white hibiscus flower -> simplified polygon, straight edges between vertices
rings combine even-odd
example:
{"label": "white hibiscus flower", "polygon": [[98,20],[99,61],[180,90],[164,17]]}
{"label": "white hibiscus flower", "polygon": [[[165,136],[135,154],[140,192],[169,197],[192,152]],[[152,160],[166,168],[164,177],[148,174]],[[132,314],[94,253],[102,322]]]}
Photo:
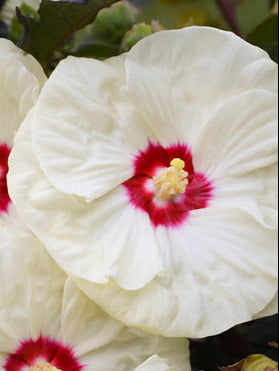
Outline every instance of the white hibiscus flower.
{"label": "white hibiscus flower", "polygon": [[202,27],[191,27],[186,29],[160,32],[141,41],[127,54],[103,62],[87,59],[69,58],[61,62],[46,84],[33,111],[25,121],[17,137],[10,164],[9,185],[13,200],[30,227],[43,243],[54,258],[75,280],[79,287],[113,316],[131,326],[167,336],[203,337],[219,333],[237,324],[251,319],[265,308],[276,294],[277,286],[276,201],[277,123],[277,66],[266,53],[228,32]]}
{"label": "white hibiscus flower", "polygon": [[[145,334],[139,330],[128,328],[108,315],[85,296],[77,287],[59,268],[36,238],[32,237],[10,241],[0,247],[0,279],[1,283],[0,298],[0,369],[6,371],[120,371],[131,371],[140,366],[139,370],[150,370],[159,371],[155,368],[156,362],[164,370],[179,370],[190,371],[188,341],[183,339],[170,339],[155,335]],[[173,368],[167,368],[168,362],[174,365]],[[152,356],[145,365],[139,365]]]}
{"label": "white hibiscus flower", "polygon": [[5,39],[0,39],[0,111],[1,115],[0,122],[0,243],[18,234],[26,234],[26,227],[20,222],[14,207],[9,197],[7,188],[6,175],[8,171],[8,157],[13,144],[14,135],[28,112],[35,103],[46,78],[40,65],[35,59],[18,48],[11,42]]}

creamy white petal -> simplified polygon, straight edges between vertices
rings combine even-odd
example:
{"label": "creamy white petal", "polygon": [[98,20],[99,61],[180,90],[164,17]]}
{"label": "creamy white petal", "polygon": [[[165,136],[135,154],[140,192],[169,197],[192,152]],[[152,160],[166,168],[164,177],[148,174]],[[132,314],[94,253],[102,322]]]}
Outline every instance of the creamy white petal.
{"label": "creamy white petal", "polygon": [[[4,365],[9,354],[14,354],[18,347],[30,339],[37,340],[40,336],[56,341],[70,348],[80,364],[85,365],[84,370],[89,371],[96,369],[100,371],[109,371],[113,370],[124,371],[132,370],[154,353],[168,359],[183,371],[187,371],[189,367],[189,344],[187,340],[174,338],[170,339],[159,336],[146,334],[138,330],[128,328],[108,315],[80,291],[70,278],[67,278],[36,238],[30,237],[23,239],[18,239],[0,246],[0,276],[1,280],[0,303],[0,369]],[[32,353],[30,349],[26,354],[26,362]]]}
{"label": "creamy white petal", "polygon": [[164,359],[162,359],[156,355],[155,355],[151,357],[133,371],[179,371],[179,369],[177,367],[170,365],[168,361]]}
{"label": "creamy white petal", "polygon": [[7,242],[15,238],[21,238],[28,237],[31,233],[29,229],[25,224],[18,214],[18,213],[13,203],[11,202],[8,207],[8,211],[0,214],[0,244],[6,243]]}
{"label": "creamy white petal", "polygon": [[180,138],[184,138],[191,143],[215,111],[228,99],[252,89],[264,89],[273,92],[277,91],[277,66],[264,51],[247,43],[238,37],[231,33],[208,27],[189,27],[181,30],[162,31],[144,39],[137,43],[127,55],[126,61],[127,83],[123,90],[145,117],[147,122],[155,132],[161,144],[165,145],[175,142]]}
{"label": "creamy white petal", "polygon": [[9,40],[2,38],[0,40],[0,58],[7,58],[11,61],[16,60],[20,61],[30,73],[34,75],[37,79],[41,87],[43,86],[47,79],[42,67],[34,57],[16,46]]}
{"label": "creamy white petal", "polygon": [[127,53],[123,53],[118,56],[114,57],[111,57],[103,61],[107,64],[112,67],[113,67],[114,70],[117,71],[118,76],[120,81],[125,81],[126,79],[126,72],[125,63],[127,55]]}
{"label": "creamy white petal", "polygon": [[60,328],[61,297],[63,293],[63,289],[65,276],[51,258],[37,239],[32,237],[21,239],[15,239],[0,246],[0,274],[1,278],[0,303],[0,348],[2,353],[14,351],[22,341],[31,336],[35,338],[39,337],[40,333],[44,332],[56,338]]}
{"label": "creamy white petal", "polygon": [[85,197],[90,201],[104,194],[131,177],[133,173],[133,160],[138,151],[146,147],[148,142],[148,137],[141,127],[142,121],[138,112],[124,97],[119,90],[119,86],[123,83],[120,79],[121,75],[117,73],[119,66],[114,67],[114,63],[109,64],[95,60],[70,57],[60,63],[49,79],[42,92],[34,114],[34,125],[32,134],[34,150],[42,169],[51,183],[63,192]]}
{"label": "creamy white petal", "polygon": [[0,129],[0,143],[5,142],[12,146],[14,135],[30,108],[34,105],[38,98],[39,93],[46,79],[41,66],[32,56],[25,53],[20,49],[15,46],[12,42],[5,39],[0,39],[0,110],[1,114]]}
{"label": "creamy white petal", "polygon": [[278,112],[277,95],[263,90],[254,90],[238,96],[226,102],[215,114],[206,125],[194,144],[192,145],[195,170],[207,174],[210,178],[221,180],[224,178],[231,178],[229,182],[233,182],[233,177],[248,174],[256,170],[267,167],[277,162],[278,144],[277,136],[278,130]]}
{"label": "creamy white petal", "polygon": [[25,67],[20,61],[16,60],[11,61],[7,58],[0,58],[0,99],[1,121],[1,134],[0,141],[12,145],[15,132],[18,128],[28,112],[37,100],[39,91],[39,85],[35,76],[28,72]]}
{"label": "creamy white petal", "polygon": [[[46,79],[46,77],[41,66],[33,57],[17,47],[11,41],[4,39],[0,39],[0,110],[1,114],[0,127],[0,145],[9,147],[9,149],[12,147],[15,134],[28,112],[34,105],[38,98],[39,93]],[[28,236],[30,233],[28,229],[19,217],[13,204],[9,203],[7,211],[0,211],[0,243],[8,241],[13,238]]]}
{"label": "creamy white petal", "polygon": [[209,179],[213,180],[214,190],[213,205],[226,205],[241,208],[247,211],[268,228],[277,228],[278,215],[277,198],[277,169],[278,141],[277,137],[278,129],[278,110],[277,95],[263,90],[253,90],[228,101],[220,108],[206,125],[202,133],[192,147],[194,166],[196,171],[207,175]]}
{"label": "creamy white petal", "polygon": [[[119,285],[127,289],[137,289],[149,282],[162,270],[162,257],[150,220],[146,213],[138,213],[130,206],[124,188],[118,188],[90,204],[75,196],[70,196],[59,191],[50,184],[40,169],[32,151],[30,129],[34,118],[32,113],[24,122],[16,138],[16,145],[10,156],[10,169],[8,177],[10,193],[21,215],[28,225],[45,245],[56,261],[67,271],[72,274],[97,283],[104,283],[108,281],[109,277],[113,277]],[[143,232],[139,234],[139,225]]]}
{"label": "creamy white petal", "polygon": [[66,343],[71,344],[74,348],[78,357],[83,356],[104,346],[111,342],[123,329],[124,325],[119,322],[108,315],[99,307],[94,302],[89,300],[77,287],[71,279],[67,279],[64,290],[63,299],[62,317],[61,332]]}
{"label": "creamy white petal", "polygon": [[174,338],[170,339],[159,336],[146,334],[138,330],[128,328],[119,322],[113,319],[85,296],[70,279],[66,282],[63,300],[62,323],[63,340],[73,345],[77,355],[82,362],[88,365],[84,369],[90,371],[93,369],[100,371],[109,371],[113,370],[122,371],[131,371],[147,358],[154,354],[158,354],[162,357],[170,360],[170,362],[181,370],[186,371],[190,370],[189,351],[189,344],[187,340]]}
{"label": "creamy white petal", "polygon": [[278,314],[278,289],[276,293],[269,304],[261,311],[254,316],[253,319],[254,320],[265,317],[275,315],[277,312]]}
{"label": "creamy white petal", "polygon": [[246,211],[267,228],[278,229],[278,163],[274,164],[252,172],[248,174],[231,177],[222,177],[215,179],[214,186],[215,186],[213,199],[211,201],[211,206],[230,206],[242,209]]}
{"label": "creamy white petal", "polygon": [[[277,289],[277,263],[276,232],[260,225],[248,214],[240,209],[224,208],[210,208],[202,210],[196,210],[182,229],[168,231],[162,228],[157,229],[158,244],[164,252],[165,264],[164,274],[158,276],[149,284],[140,290],[128,292],[110,283],[104,289],[102,285],[94,285],[85,281],[77,280],[79,287],[108,312],[130,326],[136,326],[144,330],[170,336],[203,337],[220,333],[235,325],[252,319],[273,297]],[[169,303],[173,304],[170,312]]]}

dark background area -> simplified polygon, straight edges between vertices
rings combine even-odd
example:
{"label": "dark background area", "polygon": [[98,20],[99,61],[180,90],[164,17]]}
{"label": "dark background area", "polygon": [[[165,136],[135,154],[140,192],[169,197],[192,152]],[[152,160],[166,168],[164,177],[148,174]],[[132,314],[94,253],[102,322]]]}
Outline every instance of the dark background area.
{"label": "dark background area", "polygon": [[227,366],[235,363],[252,354],[262,354],[267,356],[278,362],[278,350],[275,349],[268,344],[271,341],[278,342],[278,315],[268,317],[237,326],[217,336],[204,339],[198,342],[194,341],[191,341],[191,362],[193,371],[203,370],[208,371],[214,371],[218,370],[218,366]]}

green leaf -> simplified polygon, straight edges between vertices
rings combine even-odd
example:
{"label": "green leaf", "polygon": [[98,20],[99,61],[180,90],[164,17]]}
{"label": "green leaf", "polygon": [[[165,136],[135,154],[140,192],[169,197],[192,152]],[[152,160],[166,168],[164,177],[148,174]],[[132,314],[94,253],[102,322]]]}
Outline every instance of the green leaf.
{"label": "green leaf", "polygon": [[32,17],[26,16],[17,8],[17,14],[19,22],[24,26],[24,32],[19,45],[27,52],[31,54],[44,65],[46,61],[51,58],[54,52],[76,31],[93,21],[100,10],[110,5],[118,0],[82,0],[73,2],[67,1],[61,1],[43,0],[38,11],[39,17],[37,21]]}
{"label": "green leaf", "polygon": [[[23,31],[23,27],[18,21],[15,15],[12,20],[9,38],[16,44],[17,44],[21,37]],[[33,17],[33,19],[37,21],[39,17],[38,14],[35,9],[34,9],[23,2],[20,6],[20,10],[21,12],[24,16]]]}
{"label": "green leaf", "polygon": [[268,19],[261,24],[253,31],[247,36],[247,41],[265,50],[270,54],[271,58],[278,62],[278,14],[272,14]]}
{"label": "green leaf", "polygon": [[102,59],[107,58],[118,55],[119,53],[119,48],[101,41],[97,40],[95,41],[91,41],[87,43],[81,45],[79,49],[71,53],[72,55],[80,57],[85,57],[98,58]]}
{"label": "green leaf", "polygon": [[242,371],[278,371],[278,363],[267,357],[266,356],[257,354],[258,355],[253,355],[247,358],[243,366]]}

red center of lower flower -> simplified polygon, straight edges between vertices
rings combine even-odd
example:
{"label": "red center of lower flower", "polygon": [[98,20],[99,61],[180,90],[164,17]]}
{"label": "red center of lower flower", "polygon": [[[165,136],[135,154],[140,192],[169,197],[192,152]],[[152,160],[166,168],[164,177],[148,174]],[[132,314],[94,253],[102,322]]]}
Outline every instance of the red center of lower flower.
{"label": "red center of lower flower", "polygon": [[5,144],[1,144],[0,142],[0,214],[3,212],[7,212],[8,210],[8,206],[11,200],[10,199],[8,193],[7,185],[6,176],[8,172],[8,159],[11,149]]}
{"label": "red center of lower flower", "polygon": [[16,351],[8,356],[7,360],[4,366],[4,371],[26,371],[30,369],[40,369],[44,370],[43,366],[49,365],[49,368],[55,368],[62,371],[81,371],[83,367],[76,358],[71,348],[62,344],[61,343],[47,337],[40,336],[37,340],[30,339],[23,341]]}
{"label": "red center of lower flower", "polygon": [[[169,227],[176,227],[182,225],[189,215],[191,210],[203,208],[207,207],[213,193],[213,187],[211,181],[208,180],[205,175],[194,171],[191,152],[188,146],[180,143],[176,145],[163,148],[160,144],[155,145],[150,142],[148,148],[137,155],[134,162],[134,176],[123,184],[127,191],[129,199],[133,206],[148,213],[151,221],[155,227],[162,225]],[[169,183],[163,184],[159,192],[156,187],[159,176],[161,185],[164,181],[169,182],[168,175],[165,175],[174,159],[179,163],[183,163],[184,167],[181,171],[187,175],[187,181],[182,179],[185,183],[185,187],[178,187],[183,190],[179,192],[171,191],[163,192],[164,197],[161,197],[162,189],[174,189]]]}

